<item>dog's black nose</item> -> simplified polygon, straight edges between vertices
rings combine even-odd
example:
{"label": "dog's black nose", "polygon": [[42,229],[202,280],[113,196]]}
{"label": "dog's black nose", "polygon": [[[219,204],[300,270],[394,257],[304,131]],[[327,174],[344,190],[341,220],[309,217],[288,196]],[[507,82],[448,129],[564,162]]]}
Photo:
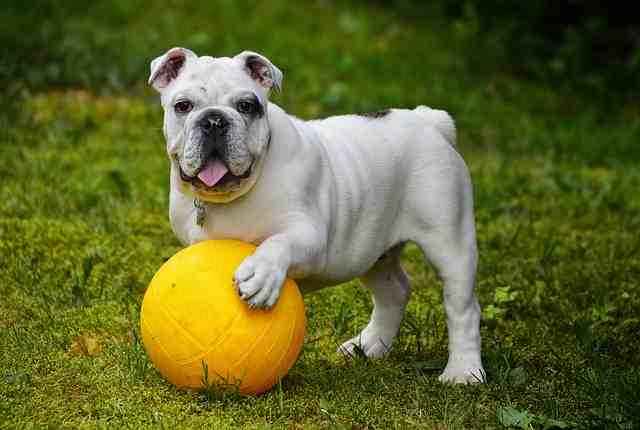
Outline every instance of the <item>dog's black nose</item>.
{"label": "dog's black nose", "polygon": [[229,126],[229,122],[222,113],[214,111],[206,114],[198,120],[198,125],[203,132],[208,135],[214,133],[221,133]]}

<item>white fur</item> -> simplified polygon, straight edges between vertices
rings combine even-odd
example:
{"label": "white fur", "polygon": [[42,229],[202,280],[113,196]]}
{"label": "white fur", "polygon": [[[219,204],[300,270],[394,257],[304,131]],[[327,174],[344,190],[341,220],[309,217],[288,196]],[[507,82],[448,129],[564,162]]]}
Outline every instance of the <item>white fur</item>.
{"label": "white fur", "polygon": [[[291,275],[305,292],[345,282],[357,277],[371,290],[375,306],[369,323],[360,335],[340,346],[342,353],[352,354],[357,346],[370,357],[381,357],[388,352],[398,331],[410,293],[409,281],[399,262],[403,244],[408,241],[416,242],[443,279],[445,308],[448,316],[449,362],[439,379],[446,382],[467,383],[484,381],[484,373],[480,357],[479,306],[474,291],[477,257],[472,190],[468,169],[455,148],[455,129],[452,118],[445,112],[421,106],[413,110],[394,109],[381,118],[347,115],[306,122],[288,115],[278,106],[269,102],[266,119],[271,136],[270,146],[262,151],[262,170],[253,188],[241,197],[225,204],[207,203],[206,221],[202,227],[197,225],[193,194],[182,183],[176,162],[171,163],[170,219],[174,232],[185,245],[208,239],[231,238],[259,244],[257,251],[240,265],[235,275],[240,295],[252,306],[271,306],[277,301],[284,278]],[[214,91],[221,92],[221,87],[241,80],[234,68],[224,69],[232,75],[219,82],[199,75],[200,70],[189,62],[184,66]],[[183,125],[166,122],[176,121],[168,111],[164,126],[173,130],[167,137],[169,152]]]}

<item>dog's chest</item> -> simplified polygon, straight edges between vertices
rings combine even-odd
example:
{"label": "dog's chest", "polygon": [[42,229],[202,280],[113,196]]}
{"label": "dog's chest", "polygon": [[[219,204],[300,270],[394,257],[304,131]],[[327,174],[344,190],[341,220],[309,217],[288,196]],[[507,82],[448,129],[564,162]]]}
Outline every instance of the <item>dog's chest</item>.
{"label": "dog's chest", "polygon": [[191,244],[210,239],[235,239],[257,244],[275,233],[277,223],[270,214],[263,211],[248,210],[239,206],[226,204],[225,205],[207,204],[196,201],[192,198],[180,196],[171,197],[170,218],[173,231],[184,244]]}

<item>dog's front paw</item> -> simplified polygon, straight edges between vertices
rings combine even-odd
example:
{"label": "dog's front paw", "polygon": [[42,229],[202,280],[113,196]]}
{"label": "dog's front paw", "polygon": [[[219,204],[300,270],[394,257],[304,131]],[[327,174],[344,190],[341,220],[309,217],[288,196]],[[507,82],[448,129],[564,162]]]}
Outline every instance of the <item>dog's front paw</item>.
{"label": "dog's front paw", "polygon": [[452,360],[450,359],[442,374],[438,378],[440,382],[444,383],[459,384],[473,384],[486,382],[486,374],[482,366],[478,360],[457,360]]}
{"label": "dog's front paw", "polygon": [[390,351],[395,337],[395,333],[389,333],[382,330],[377,330],[367,327],[357,336],[342,344],[338,349],[339,352],[348,357],[354,357],[360,355],[364,355],[370,358],[381,358],[387,355]]}
{"label": "dog's front paw", "polygon": [[286,276],[286,271],[282,269],[275,264],[263,258],[254,255],[246,258],[240,265],[236,271],[234,277],[234,282],[238,289],[238,295],[252,307],[261,307],[270,308],[275,304],[280,294],[281,289]]}

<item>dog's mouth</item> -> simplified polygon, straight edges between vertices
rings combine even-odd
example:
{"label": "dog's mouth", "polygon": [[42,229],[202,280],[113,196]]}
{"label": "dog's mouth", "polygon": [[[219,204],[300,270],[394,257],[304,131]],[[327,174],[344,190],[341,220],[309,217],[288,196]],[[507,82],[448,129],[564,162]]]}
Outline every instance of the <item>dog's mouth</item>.
{"label": "dog's mouth", "polygon": [[210,189],[214,189],[222,187],[226,185],[231,185],[239,183],[243,179],[248,178],[251,174],[253,163],[242,175],[234,175],[223,160],[214,155],[208,159],[195,176],[190,176],[185,173],[178,162],[180,174],[182,180],[191,184],[198,188]]}

